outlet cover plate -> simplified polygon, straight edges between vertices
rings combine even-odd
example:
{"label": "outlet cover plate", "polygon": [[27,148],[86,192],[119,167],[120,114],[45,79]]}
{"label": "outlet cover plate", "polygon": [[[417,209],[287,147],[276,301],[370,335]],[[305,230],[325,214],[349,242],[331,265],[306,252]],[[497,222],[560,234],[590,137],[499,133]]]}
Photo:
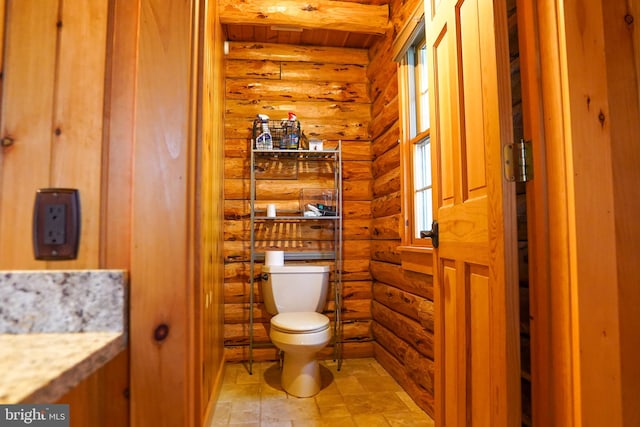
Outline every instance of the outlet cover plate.
{"label": "outlet cover plate", "polygon": [[80,213],[79,194],[77,189],[59,188],[46,188],[37,190],[34,206],[33,225],[33,237],[34,257],[39,260],[67,260],[77,258],[80,230]]}

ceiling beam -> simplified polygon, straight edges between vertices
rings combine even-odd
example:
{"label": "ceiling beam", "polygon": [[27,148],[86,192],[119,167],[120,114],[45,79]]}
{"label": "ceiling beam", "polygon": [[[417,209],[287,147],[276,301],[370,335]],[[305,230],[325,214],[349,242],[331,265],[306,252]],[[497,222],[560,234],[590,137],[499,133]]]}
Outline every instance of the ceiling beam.
{"label": "ceiling beam", "polygon": [[339,30],[357,33],[372,34],[384,34],[389,25],[388,5],[368,5],[343,1],[323,0],[306,1],[294,0],[280,0],[267,2],[263,0],[218,0],[219,16],[221,24],[276,26],[309,29]]}

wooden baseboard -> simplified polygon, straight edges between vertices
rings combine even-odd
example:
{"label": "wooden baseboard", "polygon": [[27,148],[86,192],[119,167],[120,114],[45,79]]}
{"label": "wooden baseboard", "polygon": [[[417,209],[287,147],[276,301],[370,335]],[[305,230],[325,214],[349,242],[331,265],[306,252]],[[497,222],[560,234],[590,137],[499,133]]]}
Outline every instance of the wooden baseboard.
{"label": "wooden baseboard", "polygon": [[222,386],[224,376],[225,368],[225,362],[224,358],[220,358],[220,364],[217,370],[216,369],[217,374],[213,384],[212,390],[213,390],[209,397],[203,417],[202,427],[211,425],[215,410],[217,402]]}

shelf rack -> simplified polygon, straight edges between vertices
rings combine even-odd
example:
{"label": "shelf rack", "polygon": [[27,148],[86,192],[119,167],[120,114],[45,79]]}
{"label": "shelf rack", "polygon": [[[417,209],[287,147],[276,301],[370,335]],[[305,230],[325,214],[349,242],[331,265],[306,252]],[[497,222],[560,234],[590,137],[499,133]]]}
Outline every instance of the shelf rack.
{"label": "shelf rack", "polygon": [[[334,351],[334,359],[337,363],[337,369],[341,370],[343,349],[342,336],[342,261],[343,257],[342,224],[342,159],[341,140],[335,148],[320,151],[302,150],[257,150],[252,142],[250,169],[250,260],[249,352],[248,369],[251,375],[253,371],[253,349],[264,344],[255,344],[253,330],[254,324],[255,286],[260,284],[261,278],[256,276],[256,263],[264,263],[264,252],[256,249],[256,225],[263,223],[316,223],[321,224],[328,221],[333,224],[333,241],[332,250],[322,251],[296,251],[286,250],[284,256],[285,261],[313,261],[324,260],[333,261],[333,270],[331,275],[332,287],[334,291],[334,313],[332,342]],[[282,160],[289,162],[295,161],[297,171],[297,162],[305,161],[325,161],[331,163],[334,172],[333,187],[329,190],[335,190],[336,196],[336,204],[335,215],[314,217],[304,216],[302,207],[298,210],[286,210],[280,211],[280,215],[275,217],[267,217],[264,209],[260,210],[256,208],[257,194],[257,181],[264,179],[287,179],[293,181],[298,181],[297,173],[285,178],[272,176],[259,178],[256,174],[257,163],[266,159],[275,162]],[[287,236],[281,236],[280,241],[288,241]]]}

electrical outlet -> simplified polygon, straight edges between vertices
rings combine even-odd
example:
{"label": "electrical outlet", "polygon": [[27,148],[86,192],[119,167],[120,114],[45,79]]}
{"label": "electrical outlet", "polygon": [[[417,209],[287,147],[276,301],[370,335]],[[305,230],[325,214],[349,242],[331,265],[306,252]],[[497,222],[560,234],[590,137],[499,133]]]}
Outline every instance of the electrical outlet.
{"label": "electrical outlet", "polygon": [[45,205],[44,240],[44,244],[55,245],[65,244],[66,236],[66,205],[62,204],[51,204],[49,205]]}
{"label": "electrical outlet", "polygon": [[34,207],[33,226],[33,243],[35,259],[44,260],[56,260],[75,259],[77,255],[80,232],[80,208],[78,191],[74,189],[55,188],[37,190]]}

